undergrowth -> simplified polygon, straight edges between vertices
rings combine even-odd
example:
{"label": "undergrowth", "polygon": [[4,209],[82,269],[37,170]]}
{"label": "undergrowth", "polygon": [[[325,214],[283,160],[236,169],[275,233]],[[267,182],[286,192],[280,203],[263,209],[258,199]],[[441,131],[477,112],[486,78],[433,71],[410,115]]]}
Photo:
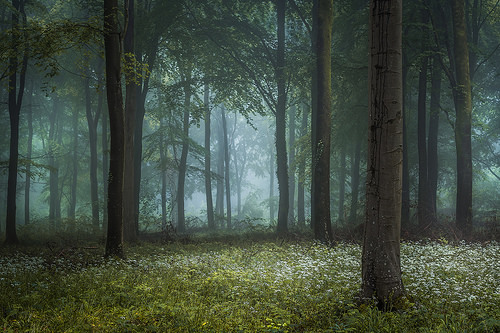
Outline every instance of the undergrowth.
{"label": "undergrowth", "polygon": [[46,247],[34,248],[0,249],[0,328],[7,332],[219,332],[498,332],[500,328],[500,244],[493,242],[482,244],[431,242],[426,243],[410,242],[402,243],[401,256],[404,282],[409,301],[401,311],[381,312],[373,306],[356,304],[354,300],[360,284],[360,245],[343,243],[330,247],[310,241],[265,241],[261,242],[245,241],[227,243],[214,241],[161,244],[145,243],[127,248],[127,259],[102,259],[103,248],[91,246],[55,249]]}

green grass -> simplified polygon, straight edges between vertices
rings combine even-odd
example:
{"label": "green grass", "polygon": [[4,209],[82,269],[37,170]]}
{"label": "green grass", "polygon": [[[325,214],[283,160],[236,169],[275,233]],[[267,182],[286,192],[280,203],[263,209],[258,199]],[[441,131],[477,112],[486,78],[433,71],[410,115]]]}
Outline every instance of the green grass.
{"label": "green grass", "polygon": [[409,300],[404,310],[384,313],[371,306],[355,304],[355,296],[360,285],[360,245],[341,243],[333,248],[309,241],[279,243],[267,240],[262,242],[241,241],[232,245],[220,242],[200,242],[188,244],[146,244],[127,248],[127,260],[102,259],[102,249],[75,248],[71,249],[24,248],[0,250],[0,328],[7,332],[155,332],[454,332],[500,332],[500,244],[494,242],[486,244],[404,243],[401,248],[403,277]]}

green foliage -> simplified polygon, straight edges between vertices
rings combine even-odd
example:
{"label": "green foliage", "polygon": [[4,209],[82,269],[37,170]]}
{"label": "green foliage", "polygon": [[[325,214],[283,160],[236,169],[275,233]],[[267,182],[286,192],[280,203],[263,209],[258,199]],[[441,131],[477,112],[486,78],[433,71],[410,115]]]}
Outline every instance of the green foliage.
{"label": "green foliage", "polygon": [[200,241],[195,243],[160,245],[143,244],[126,250],[130,257],[126,260],[102,259],[101,249],[76,247],[55,252],[47,248],[20,248],[16,250],[0,249],[0,326],[6,331],[27,331],[56,332],[69,331],[124,332],[164,331],[181,332],[384,332],[494,332],[499,330],[499,244],[429,244],[407,243],[402,245],[403,278],[410,296],[399,311],[382,313],[369,304],[356,305],[354,301],[360,282],[360,246],[344,243],[332,248],[314,242],[286,243],[240,241],[236,247],[225,243]]}

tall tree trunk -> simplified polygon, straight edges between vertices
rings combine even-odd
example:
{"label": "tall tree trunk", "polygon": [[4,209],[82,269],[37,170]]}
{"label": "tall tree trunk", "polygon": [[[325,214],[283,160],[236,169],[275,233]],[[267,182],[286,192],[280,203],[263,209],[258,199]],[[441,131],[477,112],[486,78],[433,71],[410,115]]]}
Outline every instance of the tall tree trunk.
{"label": "tall tree trunk", "polygon": [[[103,97],[104,91],[100,90],[98,94],[98,108],[98,112],[102,115],[101,132],[102,159],[102,173],[103,195],[103,219],[102,230],[107,234],[108,216],[107,208],[108,188],[109,161],[108,134],[108,116],[109,116],[107,112],[102,112]],[[102,72],[99,72],[99,80],[98,82],[99,88],[102,84]]]}
{"label": "tall tree trunk", "polygon": [[288,223],[292,226],[295,222],[295,160],[295,133],[296,111],[296,105],[291,106],[289,116],[289,168],[290,172],[289,177],[289,206]]}
{"label": "tall tree trunk", "polygon": [[351,166],[351,200],[349,220],[351,225],[357,222],[358,200],[359,193],[360,175],[360,168],[361,146],[362,141],[361,137],[356,138],[356,142],[353,156],[351,160],[352,161]]}
{"label": "tall tree trunk", "polygon": [[[317,131],[315,123],[317,118],[318,102],[318,71],[317,66],[311,66],[311,172],[313,172],[313,166],[316,160],[316,153]],[[319,0],[313,0],[312,15],[311,42],[311,57],[317,57],[318,14],[317,16]],[[311,176],[311,188],[310,186],[311,194],[311,218],[310,223],[311,229],[315,229],[314,223],[315,224],[313,204],[316,188]]]}
{"label": "tall tree trunk", "polygon": [[30,89],[30,103],[27,109],[28,136],[27,145],[27,151],[26,160],[27,158],[26,173],[25,191],[24,222],[27,226],[30,222],[30,199],[31,177],[31,160],[32,156],[33,136],[33,104],[34,100],[33,87],[33,80],[31,80]]}
{"label": "tall tree trunk", "polygon": [[[97,168],[98,168],[97,149],[97,130],[98,122],[102,106],[97,108],[95,113],[92,112],[90,85],[90,71],[87,71],[87,77],[85,81],[86,118],[88,126],[89,134],[90,164],[89,168],[90,186],[90,194],[92,217],[92,223],[94,232],[98,232],[99,228],[99,206]],[[107,143],[107,138],[103,138],[103,145]],[[105,158],[103,156],[103,164]]]}
{"label": "tall tree trunk", "polygon": [[227,229],[231,229],[232,225],[231,222],[231,194],[230,185],[229,162],[230,161],[229,154],[229,150],[228,141],[227,126],[226,121],[225,108],[223,104],[221,108],[222,125],[223,131],[224,153],[224,164],[225,168],[224,169],[225,181],[226,203],[226,217]]}
{"label": "tall tree trunk", "polygon": [[408,68],[405,53],[403,49],[403,71],[402,75],[403,89],[402,115],[403,129],[403,151],[402,190],[402,198],[401,219],[401,223],[403,228],[409,225],[410,221],[410,190],[409,173],[408,150],[407,118],[406,103],[406,80],[409,67]]}
{"label": "tall tree trunk", "polygon": [[167,222],[166,215],[167,217],[167,207],[166,203],[167,199],[166,197],[167,185],[167,180],[166,176],[167,164],[166,156],[165,152],[167,148],[165,143],[164,132],[165,127],[163,117],[160,120],[160,126],[159,130],[160,136],[160,148],[159,146],[160,154],[160,162],[161,184],[161,216],[162,226],[163,230],[166,230]]}
{"label": "tall tree trunk", "polygon": [[215,209],[217,217],[218,223],[220,227],[224,227],[223,223],[224,219],[224,137],[222,125],[222,120],[221,118],[218,128],[217,156],[217,178],[216,191],[217,189],[216,198],[216,205]]}
{"label": "tall tree trunk", "polygon": [[440,105],[441,83],[441,69],[437,55],[433,57],[431,80],[430,118],[429,121],[428,146],[428,175],[429,197],[430,212],[432,221],[434,223],[437,219],[437,195],[438,173],[438,142],[439,120]]}
{"label": "tall tree trunk", "polygon": [[402,59],[401,54],[402,0],[377,1],[372,0],[370,7],[370,51],[369,80],[370,84],[369,97],[369,110],[370,116],[366,203],[366,215],[362,259],[362,297],[370,300],[375,295],[380,309],[391,309],[404,294],[400,265],[400,244],[402,153]]}
{"label": "tall tree trunk", "polygon": [[73,136],[73,149],[72,170],[71,179],[70,200],[68,210],[68,217],[72,219],[72,226],[74,226],[74,220],[76,216],[77,193],[78,167],[79,157],[78,150],[78,124],[79,116],[78,107],[73,112],[73,122],[72,126]]}
{"label": "tall tree trunk", "polygon": [[[426,104],[427,96],[427,77],[428,57],[423,57],[419,74],[418,95],[418,103],[417,107],[418,111],[417,136],[418,159],[419,163],[418,174],[418,202],[417,211],[418,223],[420,231],[423,232],[428,225],[429,219],[429,204],[428,179],[427,172],[428,168],[427,157],[427,144],[426,140],[427,136],[426,126],[427,120]],[[424,46],[421,52],[425,52]]]}
{"label": "tall tree trunk", "polygon": [[124,0],[124,9],[126,14],[127,24],[124,42],[125,61],[127,65],[127,69],[125,72],[125,80],[126,84],[125,93],[124,136],[124,150],[125,154],[124,159],[123,211],[123,217],[124,229],[123,227],[124,240],[128,242],[133,242],[137,240],[137,235],[138,231],[136,223],[136,215],[134,201],[135,186],[134,171],[134,153],[135,115],[137,104],[137,89],[135,69],[134,36],[135,25],[134,0]]}
{"label": "tall tree trunk", "polygon": [[317,94],[317,109],[316,116],[313,120],[311,126],[315,128],[314,147],[312,166],[312,181],[314,188],[312,195],[312,218],[314,221],[314,234],[316,239],[328,242],[332,240],[332,236],[330,210],[330,144],[331,122],[331,35],[333,19],[333,0],[318,0],[318,7],[316,12],[318,25],[316,40]]}
{"label": "tall tree trunk", "polygon": [[340,159],[339,182],[339,189],[338,212],[338,221],[343,223],[344,219],[344,212],[345,194],[346,172],[346,154],[345,147],[344,145],[339,149],[341,149],[340,154]]}
{"label": "tall tree trunk", "polygon": [[59,181],[58,168],[58,164],[55,156],[57,149],[57,126],[59,110],[59,106],[60,102],[57,96],[53,96],[53,109],[49,116],[50,125],[49,132],[49,164],[50,168],[49,177],[49,220],[51,228],[54,230],[56,226],[58,199]]}
{"label": "tall tree trunk", "polygon": [[471,95],[471,86],[469,68],[469,55],[465,19],[465,0],[452,0],[452,7],[453,30],[454,42],[454,51],[456,82],[453,90],[456,113],[455,136],[457,156],[457,186],[456,209],[456,224],[458,228],[462,233],[462,237],[469,236],[472,229],[472,165],[471,142],[471,116],[472,112]]}
{"label": "tall tree trunk", "polygon": [[108,183],[108,226],[106,243],[105,256],[114,256],[123,257],[123,212],[122,205],[123,201],[124,151],[124,119],[123,100],[121,82],[121,57],[120,46],[121,42],[120,38],[118,6],[118,0],[104,0],[104,37],[106,68],[106,87],[110,126],[110,159]]}
{"label": "tall tree trunk", "polygon": [[277,51],[276,74],[278,96],[276,112],[276,143],[277,165],[277,174],[279,194],[278,220],[277,225],[277,234],[281,236],[285,235],[288,231],[287,221],[288,217],[289,205],[288,170],[287,163],[286,140],[286,96],[285,87],[286,83],[284,71],[285,63],[285,18],[286,0],[277,0],[277,36],[278,40]]}
{"label": "tall tree trunk", "polygon": [[190,112],[191,90],[191,69],[187,69],[186,71],[184,89],[184,103],[182,148],[178,176],[177,205],[178,216],[177,230],[182,233],[186,231],[185,214],[185,181],[187,169],[187,159],[189,148],[189,122]]}
{"label": "tall tree trunk", "polygon": [[[303,155],[298,166],[298,176],[299,182],[298,180],[297,195],[297,221],[299,226],[305,226],[305,190],[304,186],[305,178],[305,158]],[[308,114],[306,105],[304,105],[302,109],[302,118],[300,132],[300,137],[303,138],[307,133],[307,122]],[[301,154],[305,154],[302,151]]]}
{"label": "tall tree trunk", "polygon": [[205,188],[207,208],[207,214],[208,230],[215,230],[215,224],[213,203],[211,183],[211,152],[210,148],[211,126],[211,112],[209,102],[209,86],[207,82],[205,82],[204,91],[204,97],[205,119],[204,121],[205,125],[205,143],[204,141],[205,155],[204,165],[205,171]]}

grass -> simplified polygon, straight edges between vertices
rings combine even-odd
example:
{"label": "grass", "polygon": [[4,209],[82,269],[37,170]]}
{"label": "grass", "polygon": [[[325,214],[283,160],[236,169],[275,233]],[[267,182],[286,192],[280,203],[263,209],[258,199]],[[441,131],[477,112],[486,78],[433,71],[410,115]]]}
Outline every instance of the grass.
{"label": "grass", "polygon": [[127,248],[127,260],[102,259],[102,249],[86,248],[49,249],[45,248],[20,248],[16,250],[0,249],[0,328],[7,332],[169,332],[437,332],[500,332],[500,244],[493,242],[482,244],[431,242],[426,243],[412,242],[403,243],[401,247],[403,280],[410,300],[403,311],[382,313],[372,306],[356,304],[354,300],[360,284],[360,246],[352,243],[340,243],[332,248],[311,241],[277,242],[268,240],[257,242],[241,241],[237,243],[209,242],[158,244],[147,243]]}

